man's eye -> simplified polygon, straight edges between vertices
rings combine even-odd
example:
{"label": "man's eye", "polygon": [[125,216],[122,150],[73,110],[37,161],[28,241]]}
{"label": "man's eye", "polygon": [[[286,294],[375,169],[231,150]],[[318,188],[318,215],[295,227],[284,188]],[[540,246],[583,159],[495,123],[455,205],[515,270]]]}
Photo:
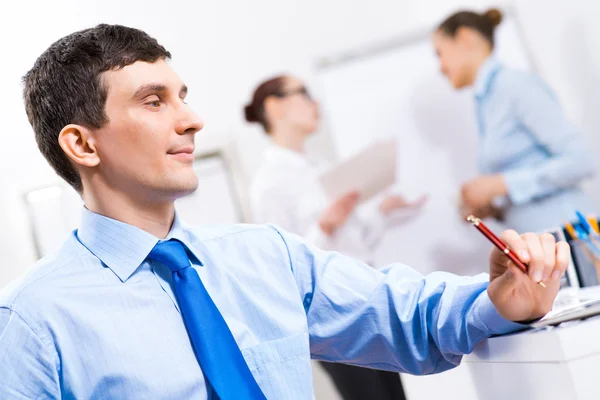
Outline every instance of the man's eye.
{"label": "man's eye", "polygon": [[153,96],[148,96],[144,101],[144,105],[153,108],[157,108],[161,107],[161,102],[162,104],[160,97],[156,95],[151,95]]}

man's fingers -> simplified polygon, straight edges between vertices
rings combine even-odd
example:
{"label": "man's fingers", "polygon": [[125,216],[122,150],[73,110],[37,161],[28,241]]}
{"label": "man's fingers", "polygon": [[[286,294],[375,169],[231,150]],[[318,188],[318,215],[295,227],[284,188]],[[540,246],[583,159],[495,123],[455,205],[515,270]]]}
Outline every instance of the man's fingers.
{"label": "man's fingers", "polygon": [[570,262],[571,258],[570,246],[566,242],[562,241],[557,243],[555,247],[556,255],[556,260],[553,271],[551,275],[551,279],[556,280],[562,276],[566,270]]}
{"label": "man's fingers", "polygon": [[501,240],[512,250],[523,263],[529,263],[530,259],[530,255],[528,251],[527,243],[523,237],[519,235],[516,231],[512,230],[508,230],[503,232],[501,236]]}
{"label": "man's fingers", "polygon": [[555,238],[552,234],[548,233],[544,233],[539,236],[539,240],[541,244],[544,259],[543,276],[542,280],[546,281],[550,278],[556,263],[556,242]]}
{"label": "man's fingers", "polygon": [[545,255],[542,246],[541,241],[537,235],[533,233],[527,233],[521,236],[525,242],[526,242],[530,260],[529,259],[528,272],[530,277],[536,282],[542,281],[544,275],[545,261]]}

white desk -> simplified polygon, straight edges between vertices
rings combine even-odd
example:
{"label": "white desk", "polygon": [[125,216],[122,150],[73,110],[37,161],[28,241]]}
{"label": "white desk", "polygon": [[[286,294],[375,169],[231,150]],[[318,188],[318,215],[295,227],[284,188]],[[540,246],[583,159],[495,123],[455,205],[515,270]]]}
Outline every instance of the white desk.
{"label": "white desk", "polygon": [[518,334],[494,338],[480,344],[472,354],[463,360],[468,366],[479,398],[492,400],[514,398],[535,400],[562,399],[575,400],[600,399],[600,318],[593,318],[586,321],[579,321],[540,331],[529,331]]}
{"label": "white desk", "polygon": [[404,380],[409,400],[421,400],[439,398],[469,400],[504,400],[509,399],[522,400],[600,400],[600,318],[596,317],[588,320],[570,323],[546,330],[529,331],[493,338],[481,343],[472,354],[464,357],[462,365],[455,370],[440,374],[424,377],[406,376]]}

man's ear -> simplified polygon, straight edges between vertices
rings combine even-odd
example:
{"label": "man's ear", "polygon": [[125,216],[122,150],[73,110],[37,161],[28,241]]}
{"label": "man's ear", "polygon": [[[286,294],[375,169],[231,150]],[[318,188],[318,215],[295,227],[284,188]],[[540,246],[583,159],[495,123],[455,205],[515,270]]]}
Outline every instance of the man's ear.
{"label": "man's ear", "polygon": [[62,129],[59,135],[58,140],[60,146],[72,162],[78,165],[89,167],[96,167],[100,162],[100,158],[95,145],[94,138],[90,130],[80,125],[74,124],[69,124]]}

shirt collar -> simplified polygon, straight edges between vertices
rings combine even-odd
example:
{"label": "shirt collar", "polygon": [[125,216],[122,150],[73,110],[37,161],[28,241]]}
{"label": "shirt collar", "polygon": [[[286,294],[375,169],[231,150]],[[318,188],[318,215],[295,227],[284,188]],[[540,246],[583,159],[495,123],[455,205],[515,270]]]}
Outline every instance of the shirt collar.
{"label": "shirt collar", "polygon": [[85,247],[109,268],[124,282],[129,278],[146,259],[150,252],[159,241],[165,241],[172,239],[176,239],[183,243],[191,259],[201,266],[207,261],[208,254],[204,246],[184,225],[176,212],[174,221],[168,236],[162,240],[134,226],[90,211],[84,207],[80,227],[76,233],[78,239]]}
{"label": "shirt collar", "polygon": [[289,164],[296,166],[305,167],[310,165],[310,161],[305,154],[273,144],[270,144],[267,148],[265,152],[265,157],[270,161]]}
{"label": "shirt collar", "polygon": [[502,67],[502,65],[496,57],[490,56],[479,69],[474,85],[474,92],[476,97],[480,98],[484,97],[487,93],[494,78],[496,74]]}

